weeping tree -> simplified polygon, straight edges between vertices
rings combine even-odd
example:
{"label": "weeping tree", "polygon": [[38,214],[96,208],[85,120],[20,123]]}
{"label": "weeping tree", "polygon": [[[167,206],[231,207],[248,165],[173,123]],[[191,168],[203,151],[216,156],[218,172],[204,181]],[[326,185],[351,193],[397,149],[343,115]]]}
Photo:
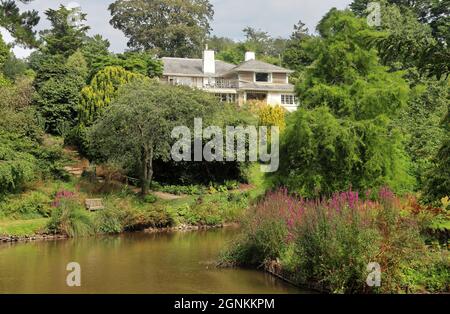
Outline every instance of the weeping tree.
{"label": "weeping tree", "polygon": [[402,73],[389,72],[387,68],[379,64],[376,50],[368,48],[365,41],[368,36],[378,36],[368,26],[364,19],[356,18],[351,12],[332,9],[319,24],[318,29],[321,39],[309,42],[307,49],[317,58],[305,73],[305,79],[297,85],[297,89],[302,108],[289,117],[286,130],[282,138],[280,150],[280,170],[276,177],[278,183],[287,186],[293,191],[308,197],[326,195],[351,187],[362,190],[387,184],[399,192],[411,188],[412,180],[408,173],[409,169],[409,162],[402,144],[402,135],[391,121],[407,103],[409,89],[408,85],[402,77]]}

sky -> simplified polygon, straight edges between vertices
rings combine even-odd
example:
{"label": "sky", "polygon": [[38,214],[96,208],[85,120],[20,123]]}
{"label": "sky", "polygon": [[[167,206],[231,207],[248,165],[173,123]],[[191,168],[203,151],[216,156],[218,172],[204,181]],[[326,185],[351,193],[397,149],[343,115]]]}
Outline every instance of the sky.
{"label": "sky", "polygon": [[[292,32],[294,24],[301,20],[307,25],[310,31],[314,31],[316,25],[323,15],[333,7],[341,9],[346,8],[353,0],[210,0],[214,7],[215,14],[212,23],[212,35],[225,36],[237,40],[243,40],[242,30],[248,26],[267,31],[272,37],[288,37]],[[127,40],[121,31],[114,29],[109,23],[110,15],[107,9],[112,0],[35,0],[26,6],[21,3],[20,7],[27,10],[32,9],[39,11],[42,20],[36,29],[41,30],[49,27],[49,22],[45,19],[44,11],[49,8],[56,8],[61,4],[66,5],[75,2],[81,5],[82,11],[87,13],[87,23],[91,28],[89,35],[100,34],[111,42],[111,50],[115,52],[122,52],[127,49]],[[24,58],[32,52],[15,46],[14,51],[17,57]],[[4,29],[0,29],[5,41],[10,42],[11,38]]]}

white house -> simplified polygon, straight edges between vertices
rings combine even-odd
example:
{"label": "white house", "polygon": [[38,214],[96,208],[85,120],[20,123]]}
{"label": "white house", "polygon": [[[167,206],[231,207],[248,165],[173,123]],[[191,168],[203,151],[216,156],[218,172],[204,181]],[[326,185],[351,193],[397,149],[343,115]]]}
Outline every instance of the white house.
{"label": "white house", "polygon": [[245,62],[239,65],[230,64],[219,60],[215,60],[215,52],[207,49],[203,53],[203,59],[173,58],[162,58],[164,66],[162,81],[170,84],[179,85],[186,85],[194,88],[198,88],[215,94],[223,101],[232,102],[236,102],[241,105],[249,101],[256,100],[264,102],[270,105],[281,105],[289,111],[295,111],[299,105],[294,90],[294,86],[289,83],[289,76],[293,71],[267,63],[256,60],[254,51],[245,53]]}

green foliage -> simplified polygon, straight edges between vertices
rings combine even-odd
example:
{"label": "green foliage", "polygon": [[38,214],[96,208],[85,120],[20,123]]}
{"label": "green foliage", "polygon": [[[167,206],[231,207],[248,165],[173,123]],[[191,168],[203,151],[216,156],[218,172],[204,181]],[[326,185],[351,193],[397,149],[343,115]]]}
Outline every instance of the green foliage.
{"label": "green foliage", "polygon": [[403,151],[398,132],[390,127],[388,119],[382,116],[374,120],[362,121],[353,121],[346,119],[338,119],[332,115],[327,107],[323,107],[312,110],[299,109],[290,118],[280,146],[280,171],[276,174],[277,182],[287,186],[292,191],[306,197],[313,197],[319,195],[330,195],[336,191],[342,191],[352,187],[358,190],[362,190],[377,186],[388,184],[399,191],[406,191],[411,188],[411,179],[406,170],[409,163]]}
{"label": "green foliage", "polygon": [[[447,254],[436,254],[427,250],[420,236],[419,223],[415,216],[402,210],[398,199],[388,190],[382,189],[374,201],[366,201],[360,200],[357,193],[351,191],[333,194],[332,199],[305,200],[292,197],[284,190],[269,193],[247,213],[241,236],[236,240],[222,258],[224,264],[241,265],[277,265],[278,270],[287,278],[299,284],[311,284],[333,293],[384,293],[415,292],[426,287],[427,291],[444,292],[448,290]],[[382,270],[382,286],[371,288],[366,285],[367,265],[371,262],[378,262]]]}
{"label": "green foliage", "polygon": [[[62,5],[57,10],[49,9],[44,13],[51,24],[51,28],[41,32],[41,36],[45,44],[41,49],[46,53],[52,55],[62,55],[67,58],[72,55],[83,46],[84,40],[89,27],[82,24],[78,25],[72,25],[70,22],[70,16],[74,11],[76,9],[69,9]],[[86,21],[86,14],[80,12],[79,16],[80,22]]]}
{"label": "green foliage", "polygon": [[99,56],[93,61],[91,68],[91,73],[90,77],[92,77],[97,73],[106,67],[120,67],[130,72],[152,78],[162,75],[163,67],[161,60],[155,58],[151,53],[141,52],[127,52],[122,54]]}
{"label": "green foliage", "polygon": [[87,126],[91,125],[118,95],[119,88],[135,80],[145,80],[144,76],[130,72],[120,67],[107,66],[96,74],[93,78],[90,84],[81,90],[81,98],[79,112],[79,122]]}
{"label": "green foliage", "polygon": [[76,52],[68,57],[66,64],[67,68],[71,70],[73,73],[82,78],[86,80],[88,76],[88,65],[86,60],[83,54],[80,50],[77,50]]}
{"label": "green foliage", "polygon": [[75,201],[70,199],[66,199],[61,201],[58,207],[54,209],[48,222],[47,227],[48,231],[57,234],[63,234],[73,238],[92,235],[94,231],[94,226],[90,218],[85,209],[84,209]]}
{"label": "green foliage", "polygon": [[433,159],[436,155],[444,140],[446,135],[445,131],[440,124],[446,113],[447,105],[450,100],[449,88],[448,81],[438,81],[431,79],[423,79],[411,90],[410,99],[407,107],[401,113],[396,122],[406,135],[406,150],[412,160],[413,172],[417,180],[417,187],[421,189],[428,175],[428,172],[433,163]]}
{"label": "green foliage", "polygon": [[89,69],[93,69],[93,64],[98,60],[105,57],[108,57],[110,54],[109,50],[110,44],[109,40],[105,39],[100,35],[95,35],[92,37],[88,37],[85,41],[81,49],[82,53],[86,60]]}
{"label": "green foliage", "polygon": [[19,196],[15,195],[9,196],[4,199],[0,202],[0,216],[7,217],[11,219],[33,219],[45,217],[49,217],[51,212],[50,204],[51,200],[49,196],[41,192],[37,191],[33,191]]}
{"label": "green foliage", "polygon": [[158,198],[154,195],[152,194],[148,194],[144,197],[143,201],[146,203],[152,204],[157,202]]}
{"label": "green foliage", "polygon": [[315,53],[316,59],[306,72],[304,81],[297,85],[300,101],[304,107],[293,114],[289,120],[280,146],[280,171],[276,176],[279,183],[304,196],[309,197],[345,190],[350,187],[360,190],[389,184],[397,191],[408,191],[413,183],[409,173],[409,162],[402,145],[402,137],[399,131],[391,122],[406,104],[409,89],[401,73],[391,72],[379,64],[376,51],[368,48],[364,43],[367,36],[371,35],[366,22],[353,16],[351,12],[332,9],[319,24],[318,29],[322,37],[320,41],[310,42]]}
{"label": "green foliage", "polygon": [[304,71],[305,67],[311,64],[315,57],[310,55],[308,50],[305,47],[305,43],[314,39],[308,34],[308,30],[303,22],[299,21],[299,23],[294,26],[294,30],[289,40],[283,53],[283,66],[296,71],[298,76],[298,73]]}
{"label": "green foliage", "polygon": [[5,43],[1,34],[0,35],[0,68],[2,68],[10,56],[10,47]]}
{"label": "green foliage", "polygon": [[[444,1],[425,0],[411,1],[386,0],[381,2],[382,24],[380,28],[385,33],[371,42],[376,44],[384,63],[397,68],[408,68],[415,67],[423,74],[436,78],[448,77],[450,71],[448,62],[450,54],[449,47],[450,39],[449,5]],[[368,13],[366,9],[369,0],[355,0],[351,5],[352,10],[360,16],[366,16]]]}
{"label": "green foliage", "polygon": [[[61,134],[75,124],[77,119],[79,99],[81,90],[85,84],[85,77],[86,71],[82,64],[86,64],[82,55],[78,52],[66,62],[64,58],[58,56],[40,55],[35,55],[32,61],[32,65],[36,71],[37,75],[35,82],[36,92],[35,101],[39,112],[45,120],[46,129],[51,133],[56,134]],[[80,62],[80,68],[74,67],[74,61]]]}
{"label": "green foliage", "polygon": [[32,77],[32,71],[28,70],[28,66],[23,60],[16,58],[12,53],[7,60],[6,60],[1,69],[3,73],[9,80],[14,81],[19,78],[25,76]]}
{"label": "green foliage", "polygon": [[[36,32],[32,29],[39,23],[40,19],[38,12],[34,10],[21,12],[15,0],[5,0],[0,3],[0,26],[6,29],[15,39],[15,43],[16,43],[27,48],[34,48],[38,46],[38,42],[36,39]],[[34,0],[17,0],[25,4]]]}
{"label": "green foliage", "polygon": [[129,38],[128,47],[138,50],[154,50],[159,56],[184,57],[191,57],[199,55],[206,37],[210,31],[210,22],[213,16],[213,8],[208,0],[195,1],[191,0],[187,1],[172,1],[164,0],[144,1],[134,0],[130,1],[118,0],[108,6],[112,16],[110,23],[116,28],[124,32],[125,36]]}
{"label": "green foliage", "polygon": [[114,208],[107,208],[109,209],[102,210],[95,213],[94,222],[96,232],[102,234],[114,234],[121,233],[123,230],[120,211]]}
{"label": "green foliage", "polygon": [[448,102],[447,107],[447,113],[442,122],[443,129],[445,136],[442,145],[434,158],[432,167],[427,174],[427,178],[425,180],[423,200],[429,203],[438,202],[443,198],[450,195],[450,140],[449,136],[450,132],[450,105]]}
{"label": "green foliage", "polygon": [[101,119],[94,124],[90,133],[91,142],[110,160],[114,160],[131,169],[138,169],[141,183],[142,193],[146,195],[153,176],[153,161],[159,159],[164,161],[168,159],[172,140],[170,135],[173,127],[181,125],[192,126],[194,118],[203,117],[207,120],[219,106],[217,101],[212,95],[185,87],[174,87],[145,81],[143,82],[135,82],[125,86],[121,89],[120,95],[110,106]]}
{"label": "green foliage", "polygon": [[259,110],[259,125],[264,126],[277,126],[280,128],[280,132],[284,130],[286,126],[286,123],[285,119],[286,113],[285,109],[280,106],[274,106],[276,107],[269,106],[265,106]]}
{"label": "green foliage", "polygon": [[0,131],[0,194],[4,194],[8,192],[18,191],[23,185],[31,180],[35,177],[36,165],[36,158],[27,151],[33,144],[29,140],[18,137],[11,134],[5,134]]}

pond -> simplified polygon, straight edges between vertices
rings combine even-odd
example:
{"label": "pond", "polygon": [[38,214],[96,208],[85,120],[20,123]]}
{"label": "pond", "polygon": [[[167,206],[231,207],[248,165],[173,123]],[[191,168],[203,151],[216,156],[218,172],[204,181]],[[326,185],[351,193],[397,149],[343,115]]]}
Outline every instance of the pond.
{"label": "pond", "polygon": [[[34,242],[19,244],[0,244],[0,293],[174,293],[178,294],[217,293],[308,293],[265,273],[246,269],[218,269],[213,266],[221,251],[236,235],[238,230],[233,227],[224,229],[207,231],[151,234],[137,233],[114,236],[42,242]],[[66,269],[69,262],[78,262],[81,268],[81,287],[67,287],[66,278],[69,273]]]}

